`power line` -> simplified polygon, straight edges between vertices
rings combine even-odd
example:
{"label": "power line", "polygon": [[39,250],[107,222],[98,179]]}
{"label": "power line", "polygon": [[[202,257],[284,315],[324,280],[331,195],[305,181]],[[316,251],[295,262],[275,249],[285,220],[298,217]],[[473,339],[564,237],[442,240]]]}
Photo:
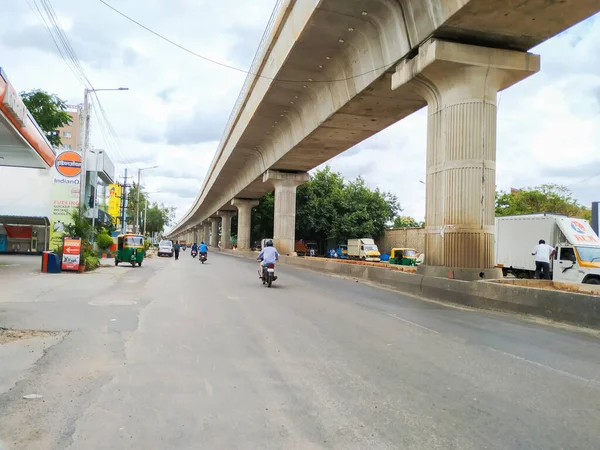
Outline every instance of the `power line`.
{"label": "power line", "polygon": [[[100,131],[106,143],[112,147],[115,154],[115,158],[118,163],[125,165],[131,163],[122,151],[120,142],[94,89],[94,87],[84,70],[78,57],[70,43],[50,0],[39,0],[42,7],[38,4],[38,0],[33,0],[38,15],[52,39],[62,59],[84,88],[91,90],[94,95],[91,101],[96,103],[97,109],[100,113],[97,118],[100,126]],[[28,4],[34,13],[36,13],[30,3]],[[41,10],[45,11],[46,18]]]}
{"label": "power line", "polygon": [[575,185],[583,183],[599,176],[600,176],[600,172],[596,174],[591,176],[583,179],[574,183],[568,185],[565,187],[570,187]]}
{"label": "power line", "polygon": [[97,0],[101,3],[116,13],[152,34],[185,52],[210,63],[235,71],[260,78],[283,83],[301,83],[305,84],[322,83],[328,83],[348,81],[385,69],[386,70],[393,66],[396,62],[389,63],[377,68],[355,75],[343,78],[326,80],[294,80],[274,78],[262,75],[228,64],[215,60],[194,51],[168,38],[136,20],[109,4],[104,0]]}

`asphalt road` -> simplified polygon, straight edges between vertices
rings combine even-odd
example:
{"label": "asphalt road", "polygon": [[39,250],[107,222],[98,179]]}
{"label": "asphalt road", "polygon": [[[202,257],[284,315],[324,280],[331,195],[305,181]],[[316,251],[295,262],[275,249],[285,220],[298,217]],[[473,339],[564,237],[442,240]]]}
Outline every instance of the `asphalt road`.
{"label": "asphalt road", "polygon": [[[179,262],[165,258],[148,260],[142,268],[106,268],[91,275],[59,275],[70,283],[46,289],[34,302],[23,293],[12,299],[0,298],[0,325],[70,331],[44,354],[16,386],[0,396],[0,439],[8,449],[538,449],[600,449],[600,337],[591,333],[522,320],[514,316],[452,308],[347,280],[279,265],[279,278],[269,290],[258,281],[255,262],[212,253],[204,266],[184,251]],[[37,400],[21,399],[28,392],[45,396]]]}

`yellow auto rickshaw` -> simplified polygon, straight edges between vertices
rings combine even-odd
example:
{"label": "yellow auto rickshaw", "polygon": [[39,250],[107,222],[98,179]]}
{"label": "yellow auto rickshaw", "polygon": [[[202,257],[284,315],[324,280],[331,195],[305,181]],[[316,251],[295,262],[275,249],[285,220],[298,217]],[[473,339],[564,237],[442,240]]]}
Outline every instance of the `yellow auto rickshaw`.
{"label": "yellow auto rickshaw", "polygon": [[134,268],[136,263],[141,266],[145,256],[144,237],[138,234],[126,234],[117,236],[117,252],[115,256],[115,267],[121,262],[130,263]]}
{"label": "yellow auto rickshaw", "polygon": [[391,250],[390,259],[390,264],[408,266],[415,266],[417,258],[417,253],[415,249],[409,248],[395,248]]}

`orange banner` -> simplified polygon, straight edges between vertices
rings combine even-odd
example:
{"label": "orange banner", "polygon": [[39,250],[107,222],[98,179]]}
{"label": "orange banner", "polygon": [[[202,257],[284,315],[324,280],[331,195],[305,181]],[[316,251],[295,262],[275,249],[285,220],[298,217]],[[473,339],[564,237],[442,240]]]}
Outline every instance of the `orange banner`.
{"label": "orange banner", "polygon": [[64,237],[63,244],[62,270],[67,270],[78,271],[80,263],[81,243],[81,239],[79,238]]}

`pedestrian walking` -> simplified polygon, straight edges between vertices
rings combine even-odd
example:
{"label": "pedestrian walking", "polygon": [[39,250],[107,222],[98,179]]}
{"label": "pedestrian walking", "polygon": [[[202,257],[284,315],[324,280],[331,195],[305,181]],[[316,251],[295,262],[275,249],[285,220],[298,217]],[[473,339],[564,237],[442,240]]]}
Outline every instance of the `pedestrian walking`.
{"label": "pedestrian walking", "polygon": [[181,247],[178,241],[177,240],[173,247],[174,252],[175,256],[175,260],[178,260],[179,256],[180,249]]}

